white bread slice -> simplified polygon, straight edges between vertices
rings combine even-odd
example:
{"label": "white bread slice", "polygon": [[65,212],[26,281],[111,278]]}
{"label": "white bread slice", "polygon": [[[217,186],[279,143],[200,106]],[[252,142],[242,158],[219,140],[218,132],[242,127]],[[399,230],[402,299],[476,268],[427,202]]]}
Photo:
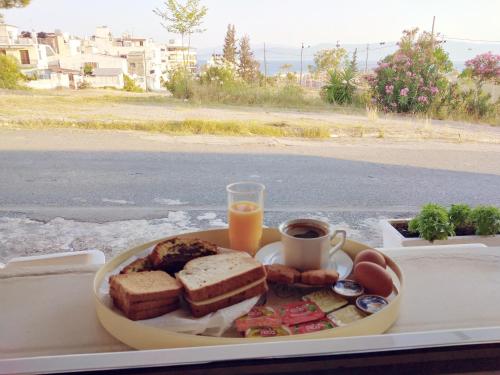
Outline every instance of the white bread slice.
{"label": "white bread slice", "polygon": [[176,274],[177,279],[181,282],[185,289],[185,294],[190,301],[195,302],[207,300],[235,290],[248,285],[266,276],[265,268],[262,264],[244,252],[231,252],[197,258],[190,261],[185,265],[184,269]]}
{"label": "white bread slice", "polygon": [[201,317],[210,313],[211,313],[253,297],[262,295],[268,291],[268,287],[265,278],[256,283],[252,283],[249,287],[240,289],[236,294],[232,293],[225,294],[223,297],[211,299],[209,303],[205,303],[193,302],[187,299],[186,300],[193,316],[196,317]]}
{"label": "white bread slice", "polygon": [[224,299],[230,298],[240,293],[259,285],[266,281],[266,278],[264,277],[252,283],[240,288],[234,290],[219,296],[207,299],[208,300],[198,301],[196,302],[191,300],[187,297],[185,297],[185,300],[189,303],[198,306],[206,305],[214,303]]}

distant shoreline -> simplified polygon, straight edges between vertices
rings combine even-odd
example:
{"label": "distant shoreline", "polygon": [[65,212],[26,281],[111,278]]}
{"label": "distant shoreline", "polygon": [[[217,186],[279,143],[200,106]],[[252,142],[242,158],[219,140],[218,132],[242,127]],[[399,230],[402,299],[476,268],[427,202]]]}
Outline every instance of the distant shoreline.
{"label": "distant shoreline", "polygon": [[[287,71],[299,73],[300,71],[300,60],[290,60],[284,59],[282,60],[267,60],[267,73],[269,76],[278,74],[284,64],[290,64],[291,68]],[[452,61],[455,70],[462,71],[465,67],[465,61]],[[303,72],[307,73],[308,69],[308,65],[314,65],[314,61],[309,59],[303,61]],[[377,65],[378,61],[368,61],[368,69],[370,70],[374,69]],[[265,71],[264,66],[264,62],[261,58],[256,60],[260,63],[260,70],[263,74]],[[358,60],[358,68],[360,71],[364,71],[365,65],[364,60],[363,62]],[[202,66],[206,64],[207,60],[199,58],[198,61],[198,66]]]}

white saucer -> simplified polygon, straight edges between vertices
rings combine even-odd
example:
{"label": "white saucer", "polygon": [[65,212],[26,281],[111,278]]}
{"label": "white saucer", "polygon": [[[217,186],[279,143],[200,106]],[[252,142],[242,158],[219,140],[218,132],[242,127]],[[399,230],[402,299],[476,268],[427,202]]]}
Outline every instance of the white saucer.
{"label": "white saucer", "polygon": [[[256,253],[255,258],[263,264],[268,265],[277,263],[280,264],[284,264],[283,253],[282,255],[283,246],[281,241],[277,241],[269,244],[263,247]],[[353,261],[343,250],[339,250],[334,253],[329,262],[327,268],[335,270],[339,273],[339,279],[345,279],[351,272],[353,268]]]}

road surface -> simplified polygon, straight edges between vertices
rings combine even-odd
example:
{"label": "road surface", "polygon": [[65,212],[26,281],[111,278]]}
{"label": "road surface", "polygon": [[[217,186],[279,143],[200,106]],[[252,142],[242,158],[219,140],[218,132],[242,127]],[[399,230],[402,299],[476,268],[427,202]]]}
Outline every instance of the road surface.
{"label": "road surface", "polygon": [[[4,146],[0,151],[0,262],[12,256],[54,251],[99,248],[111,254],[132,244],[182,230],[221,226],[225,224],[226,184],[242,180],[258,181],[266,185],[266,225],[274,226],[286,219],[299,216],[314,216],[327,219],[337,226],[347,228],[353,238],[375,245],[382,244],[377,224],[380,218],[410,216],[425,202],[435,202],[447,205],[457,202],[500,205],[500,174],[439,169],[354,160],[344,160],[336,157],[300,155],[297,150],[279,153],[256,153],[251,146],[231,153],[223,146],[201,147],[195,152],[180,152],[178,147],[149,151],[139,147],[122,147],[117,150],[85,150],[85,143],[76,148],[45,145],[34,148],[27,144],[24,149],[14,150]],[[497,152],[478,150],[463,156],[463,163],[478,163],[489,155],[491,168],[500,163]],[[137,144],[130,135],[115,134],[114,143]],[[442,162],[446,165],[447,151],[442,150]],[[70,144],[75,134],[65,133]],[[421,160],[426,159],[426,150],[420,150]],[[381,150],[379,159],[385,159]],[[439,160],[433,164],[441,165]]]}

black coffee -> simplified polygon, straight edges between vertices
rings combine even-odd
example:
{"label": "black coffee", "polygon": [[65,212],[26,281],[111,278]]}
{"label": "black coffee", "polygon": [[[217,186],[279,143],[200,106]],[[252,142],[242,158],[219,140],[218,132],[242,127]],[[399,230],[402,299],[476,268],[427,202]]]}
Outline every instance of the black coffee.
{"label": "black coffee", "polygon": [[299,223],[297,224],[293,224],[287,227],[286,232],[287,234],[296,238],[309,239],[315,238],[322,237],[326,235],[326,231],[322,228],[317,227],[309,224],[303,224]]}

